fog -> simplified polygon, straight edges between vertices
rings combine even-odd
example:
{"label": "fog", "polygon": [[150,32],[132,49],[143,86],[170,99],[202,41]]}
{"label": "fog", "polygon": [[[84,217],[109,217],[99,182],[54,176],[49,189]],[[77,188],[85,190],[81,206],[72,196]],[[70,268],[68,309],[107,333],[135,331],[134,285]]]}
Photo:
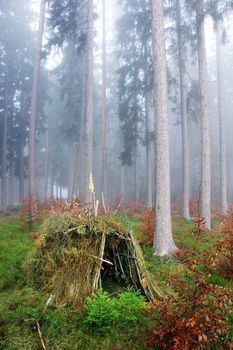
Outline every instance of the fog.
{"label": "fog", "polygon": [[[102,200],[102,192],[107,204],[119,201],[122,196],[125,201],[148,205],[148,191],[151,191],[152,204],[155,203],[155,181],[154,116],[152,59],[151,18],[148,1],[128,1],[106,0],[106,101],[103,100],[102,1],[95,1],[94,12],[93,77],[93,129],[91,165],[96,198]],[[86,164],[89,157],[86,145],[88,136],[86,129],[89,120],[85,117],[89,100],[85,98],[88,59],[86,53],[87,19],[85,13],[85,4],[81,1],[77,1],[77,14],[70,8],[63,9],[53,0],[46,8],[36,119],[36,156],[35,165],[37,198],[42,202],[52,197],[62,200],[71,200],[77,198],[86,202],[85,183],[90,183],[88,168]],[[10,2],[2,0],[0,4],[0,109],[1,135],[0,142],[2,191],[1,192],[1,210],[19,205],[23,199],[29,195],[29,123],[31,112],[32,82],[36,48],[40,2],[14,0]],[[187,100],[190,187],[190,198],[199,198],[201,179],[201,133],[200,98],[198,91],[198,60],[194,29],[195,14],[183,8],[183,20],[191,32],[183,39],[185,43],[185,81]],[[171,180],[171,200],[175,208],[179,207],[182,196],[182,135],[177,40],[172,12],[165,19],[169,91],[169,121]],[[220,154],[217,63],[216,56],[216,33],[212,19],[207,13],[205,23],[206,48],[208,72],[208,94],[210,125],[211,155],[211,201],[213,209],[220,210]],[[232,15],[228,12],[221,23],[222,33],[222,60],[224,120],[227,167],[227,197],[229,207],[233,199],[233,117],[233,40]],[[107,184],[103,185],[104,170],[106,166]],[[103,108],[105,108],[106,126],[103,125]],[[148,90],[149,101],[146,107],[146,90]],[[148,190],[147,181],[151,181],[151,189]],[[146,113],[148,118],[148,129],[146,122]],[[148,157],[148,144],[151,149]],[[106,135],[106,144],[102,143]],[[150,165],[148,169],[147,155]],[[102,163],[105,156],[106,164]]]}

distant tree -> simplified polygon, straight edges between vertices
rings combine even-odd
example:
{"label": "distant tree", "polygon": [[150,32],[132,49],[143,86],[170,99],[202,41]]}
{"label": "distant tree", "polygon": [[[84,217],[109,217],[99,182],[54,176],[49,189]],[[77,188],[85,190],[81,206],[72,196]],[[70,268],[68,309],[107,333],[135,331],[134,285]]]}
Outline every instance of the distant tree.
{"label": "distant tree", "polygon": [[151,170],[152,166],[151,149],[151,131],[146,128],[150,126],[146,121],[149,116],[148,113],[150,109],[148,104],[149,100],[147,98],[149,94],[152,94],[152,68],[151,59],[152,55],[151,51],[151,14],[149,1],[145,0],[133,0],[131,1],[125,1],[121,2],[121,15],[118,22],[118,38],[120,67],[118,71],[119,77],[118,81],[119,111],[119,117],[122,124],[121,128],[122,132],[122,140],[121,159],[123,165],[133,165],[134,171],[134,184],[135,200],[138,200],[138,179],[137,172],[138,152],[140,143],[146,145],[147,159],[146,165],[147,183],[146,190],[147,206],[152,206],[151,194]]}
{"label": "distant tree", "polygon": [[218,104],[219,124],[219,128],[220,150],[220,210],[223,215],[227,214],[228,207],[227,202],[227,170],[226,149],[226,143],[225,126],[224,103],[224,99],[223,84],[224,80],[223,73],[222,52],[221,31],[221,27],[220,22],[216,19],[216,40],[217,62],[218,88]]}
{"label": "distant tree", "polygon": [[201,121],[201,143],[202,147],[201,152],[201,185],[200,208],[200,212],[201,216],[205,219],[206,226],[209,230],[211,227],[211,176],[210,143],[210,130],[209,119],[208,96],[208,77],[206,55],[204,24],[205,15],[204,10],[204,0],[196,0],[195,6],[196,14],[197,42],[199,75],[200,95]]}
{"label": "distant tree", "polygon": [[89,187],[90,179],[93,173],[93,35],[94,37],[93,28],[93,0],[88,0],[87,15],[87,42],[86,46],[87,58],[87,63],[86,67],[87,71],[86,80],[86,97],[85,101],[86,107],[86,154],[85,175],[85,201],[89,203],[92,199],[92,195]]}
{"label": "distant tree", "polygon": [[229,1],[223,0],[211,0],[207,5],[207,12],[212,18],[214,22],[214,26],[216,34],[216,47],[217,69],[218,93],[218,105],[219,127],[220,154],[220,211],[224,216],[227,212],[228,207],[227,200],[227,170],[226,147],[226,137],[225,122],[224,99],[224,94],[223,90],[224,80],[223,72],[222,53],[222,43],[223,45],[225,31],[222,29],[224,16],[231,10],[231,6]]}
{"label": "distant tree", "polygon": [[180,105],[181,114],[182,136],[182,214],[184,218],[188,219],[190,218],[189,211],[189,195],[190,191],[189,170],[189,153],[188,130],[187,105],[187,96],[185,82],[185,73],[186,75],[185,61],[184,52],[185,54],[184,33],[184,29],[182,25],[181,8],[181,0],[176,0],[176,25],[178,48],[179,71]]}
{"label": "distant tree", "polygon": [[33,82],[32,88],[31,109],[30,115],[29,134],[29,187],[30,209],[30,216],[32,221],[37,211],[36,196],[36,184],[35,161],[35,155],[36,133],[36,126],[38,98],[38,90],[40,74],[41,55],[42,49],[42,43],[44,30],[45,14],[46,0],[41,0],[40,11],[39,23],[37,44],[35,61],[34,65]]}
{"label": "distant tree", "polygon": [[106,7],[105,0],[102,0],[102,27],[103,25],[102,32],[102,191],[105,199],[107,202],[108,198],[107,174],[107,119],[107,111],[106,88],[106,35]]}
{"label": "distant tree", "polygon": [[156,195],[155,218],[156,216],[154,243],[154,248],[157,253],[162,256],[171,254],[176,248],[172,237],[171,220],[170,195],[170,170],[169,147],[168,114],[168,102],[167,79],[166,53],[165,46],[164,23],[164,8],[162,0],[152,0],[152,27],[153,49],[154,83],[155,122],[156,127],[155,129],[156,151],[155,155],[156,159]]}
{"label": "distant tree", "polygon": [[24,194],[24,190],[23,186],[27,165],[25,161],[24,149],[28,140],[28,112],[30,107],[29,98],[31,91],[32,57],[33,38],[32,31],[29,26],[28,18],[30,18],[31,13],[27,1],[22,4],[17,0],[13,0],[0,5],[0,21],[1,25],[0,38],[0,62],[1,66],[0,77],[0,114],[4,115],[1,126],[3,131],[2,137],[0,139],[0,144],[2,157],[0,163],[2,166],[2,201],[3,209],[6,209],[7,203],[7,173],[9,173],[10,189],[8,198],[11,203],[13,202],[13,185],[15,176],[19,178],[19,197],[21,201]]}

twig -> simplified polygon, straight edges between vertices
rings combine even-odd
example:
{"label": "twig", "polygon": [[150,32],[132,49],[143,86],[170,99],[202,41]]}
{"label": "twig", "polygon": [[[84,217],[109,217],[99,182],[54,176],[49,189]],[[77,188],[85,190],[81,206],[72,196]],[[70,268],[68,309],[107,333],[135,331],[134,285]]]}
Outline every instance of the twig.
{"label": "twig", "polygon": [[96,256],[88,254],[87,256],[88,256],[101,261],[102,262],[104,262],[108,264],[113,265],[113,263],[109,261]]}
{"label": "twig", "polygon": [[123,201],[123,195],[122,197],[115,211],[114,210],[114,215],[116,215],[119,210],[121,205]]}
{"label": "twig", "polygon": [[40,326],[38,321],[36,321],[37,329],[41,344],[41,345],[43,349],[43,350],[47,350],[47,349],[44,342],[41,331]]}

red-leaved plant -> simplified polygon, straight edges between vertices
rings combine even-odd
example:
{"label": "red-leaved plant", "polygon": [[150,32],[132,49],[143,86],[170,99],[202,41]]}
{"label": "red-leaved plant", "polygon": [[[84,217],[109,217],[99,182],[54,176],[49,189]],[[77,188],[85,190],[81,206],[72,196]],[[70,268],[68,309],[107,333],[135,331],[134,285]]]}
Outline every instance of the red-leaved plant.
{"label": "red-leaved plant", "polygon": [[146,241],[149,245],[153,245],[154,233],[155,217],[155,213],[153,209],[152,208],[148,208],[142,212],[140,216],[140,220],[142,223],[140,227],[140,231],[145,235],[145,238],[142,240],[140,241]]}
{"label": "red-leaved plant", "polygon": [[227,335],[229,331],[228,320],[227,316],[231,307],[232,299],[232,294],[230,290],[217,286],[207,284],[196,277],[194,284],[184,284],[179,275],[174,275],[170,283],[179,295],[178,297],[173,296],[161,301],[155,301],[150,307],[155,309],[157,325],[150,336],[147,343],[147,347],[151,348],[169,350],[188,350],[193,349],[197,350],[208,349],[228,349],[228,342]]}

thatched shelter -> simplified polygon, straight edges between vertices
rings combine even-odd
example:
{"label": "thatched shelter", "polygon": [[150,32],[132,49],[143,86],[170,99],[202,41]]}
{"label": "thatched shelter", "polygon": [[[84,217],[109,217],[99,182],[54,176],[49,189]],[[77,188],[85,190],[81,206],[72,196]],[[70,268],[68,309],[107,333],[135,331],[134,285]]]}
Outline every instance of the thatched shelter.
{"label": "thatched shelter", "polygon": [[27,260],[26,267],[28,274],[37,286],[44,289],[52,295],[54,300],[61,305],[71,304],[78,309],[82,309],[86,297],[93,295],[97,289],[101,288],[105,280],[110,278],[116,283],[124,287],[130,285],[141,291],[146,296],[148,300],[154,299],[157,293],[147,273],[140,248],[134,239],[132,233],[128,231],[117,217],[113,215],[100,215],[96,217],[73,212],[54,212],[44,223],[40,231],[40,235],[36,242],[36,249],[32,256]]}

